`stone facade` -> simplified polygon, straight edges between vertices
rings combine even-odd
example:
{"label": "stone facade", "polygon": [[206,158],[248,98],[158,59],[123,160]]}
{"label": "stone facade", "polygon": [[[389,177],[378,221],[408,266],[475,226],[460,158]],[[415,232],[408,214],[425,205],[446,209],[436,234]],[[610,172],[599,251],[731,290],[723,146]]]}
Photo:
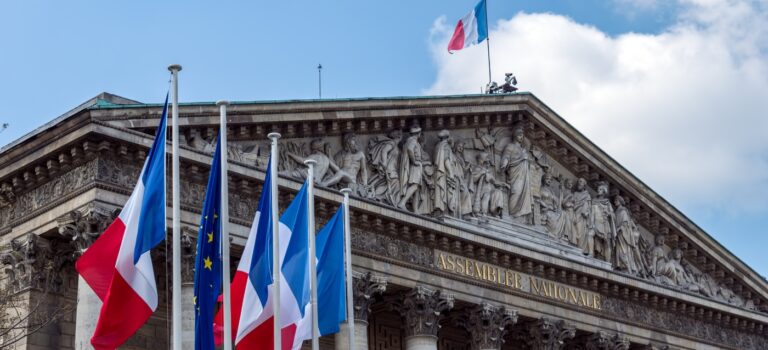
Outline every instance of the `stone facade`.
{"label": "stone facade", "polygon": [[[326,221],[340,201],[339,188],[352,187],[351,216],[354,275],[355,343],[378,349],[715,349],[758,349],[768,342],[768,283],[597,148],[531,94],[239,104],[230,107],[230,213],[235,256],[242,248],[257,202],[268,156],[267,132],[280,132],[280,202],[284,208],[305,177],[304,159],[316,160],[316,211],[318,225]],[[138,104],[106,93],[30,137],[5,147],[0,154],[0,260],[3,266],[3,286],[34,314],[46,309],[58,315],[38,329],[30,316],[30,334],[14,344],[17,348],[84,348],[100,303],[74,271],[74,262],[117,215],[136,181],[160,112],[160,106]],[[218,119],[216,106],[201,104],[181,107],[182,165],[183,288],[191,282],[195,238]],[[125,346],[132,349],[154,348],[168,343],[169,247],[162,246],[153,252],[161,305],[150,321]],[[323,348],[347,349],[346,337],[322,339]],[[186,329],[194,321],[185,317]]]}

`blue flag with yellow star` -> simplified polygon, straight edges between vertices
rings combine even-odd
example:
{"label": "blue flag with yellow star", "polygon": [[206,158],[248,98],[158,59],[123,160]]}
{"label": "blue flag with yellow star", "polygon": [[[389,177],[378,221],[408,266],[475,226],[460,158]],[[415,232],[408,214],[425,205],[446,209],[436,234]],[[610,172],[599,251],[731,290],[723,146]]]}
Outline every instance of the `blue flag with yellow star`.
{"label": "blue flag with yellow star", "polygon": [[220,248],[221,234],[221,226],[219,217],[221,206],[221,170],[220,160],[221,154],[219,142],[217,141],[206,192],[198,237],[195,267],[194,292],[193,301],[195,309],[195,350],[215,350],[213,323],[217,299],[220,292],[222,271]]}

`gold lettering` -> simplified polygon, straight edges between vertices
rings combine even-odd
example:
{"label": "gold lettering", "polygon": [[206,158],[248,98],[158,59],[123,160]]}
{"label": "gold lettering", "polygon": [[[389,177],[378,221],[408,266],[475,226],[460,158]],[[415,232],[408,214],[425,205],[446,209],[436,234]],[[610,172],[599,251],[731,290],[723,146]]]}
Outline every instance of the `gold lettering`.
{"label": "gold lettering", "polygon": [[439,265],[443,270],[447,270],[446,258],[445,257],[443,253],[439,254]]}
{"label": "gold lettering", "polygon": [[563,301],[567,301],[567,295],[566,288],[563,286],[558,286],[557,289],[557,298]]}
{"label": "gold lettering", "polygon": [[510,274],[511,272],[510,270],[506,270],[505,273],[505,285],[509,287],[513,287],[512,286],[510,278]]}
{"label": "gold lettering", "polygon": [[454,270],[455,268],[455,259],[453,256],[449,255],[448,254],[446,261],[447,261],[448,269],[450,270]]}
{"label": "gold lettering", "polygon": [[486,279],[484,269],[481,268],[481,266],[480,262],[476,261],[475,260],[474,265],[478,279]]}
{"label": "gold lettering", "polygon": [[462,274],[463,274],[465,273],[464,264],[460,261],[465,259],[458,257],[456,259],[457,269],[457,273]]}
{"label": "gold lettering", "polygon": [[496,269],[493,267],[485,265],[487,266],[487,280],[490,282],[496,282]]}
{"label": "gold lettering", "polygon": [[521,282],[522,276],[518,273],[514,273],[515,277],[515,288],[520,290],[522,289],[522,285]]}
{"label": "gold lettering", "polygon": [[578,305],[578,301],[577,297],[573,288],[568,288],[567,290],[569,298],[571,303]]}
{"label": "gold lettering", "polygon": [[542,294],[541,291],[540,287],[537,283],[537,280],[532,276],[530,276],[529,279],[530,280],[531,292],[535,292],[536,294],[540,295]]}
{"label": "gold lettering", "polygon": [[594,294],[593,297],[593,308],[599,310],[601,310],[601,304],[600,295],[596,294]]}

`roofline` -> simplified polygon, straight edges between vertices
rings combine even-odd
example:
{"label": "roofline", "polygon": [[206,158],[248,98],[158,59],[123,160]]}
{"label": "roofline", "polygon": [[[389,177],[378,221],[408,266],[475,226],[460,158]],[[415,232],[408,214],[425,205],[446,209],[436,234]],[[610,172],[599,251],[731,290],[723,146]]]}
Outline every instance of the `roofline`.
{"label": "roofline", "polygon": [[124,103],[130,105],[138,105],[140,102],[106,92],[102,92],[50,121],[25,134],[13,141],[0,148],[0,154],[5,152],[19,145],[41,133],[67,120],[71,117],[83,111],[100,104],[107,105],[119,106]]}

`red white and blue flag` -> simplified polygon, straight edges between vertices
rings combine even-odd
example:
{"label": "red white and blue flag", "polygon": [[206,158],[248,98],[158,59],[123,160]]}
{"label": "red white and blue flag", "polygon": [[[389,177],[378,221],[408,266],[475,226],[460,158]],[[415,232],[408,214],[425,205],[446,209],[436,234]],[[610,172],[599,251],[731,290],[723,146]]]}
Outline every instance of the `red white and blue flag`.
{"label": "red white and blue flag", "polygon": [[488,38],[487,21],[486,0],[481,0],[473,9],[470,13],[460,19],[450,40],[448,46],[449,53],[480,43]]}
{"label": "red white and blue flag", "polygon": [[94,334],[90,340],[95,349],[114,349],[121,345],[145,323],[158,306],[158,296],[150,250],[161,242],[166,236],[165,154],[168,101],[167,95],[162,115],[155,139],[134,190],[118,217],[75,263],[78,272],[103,302]]}

